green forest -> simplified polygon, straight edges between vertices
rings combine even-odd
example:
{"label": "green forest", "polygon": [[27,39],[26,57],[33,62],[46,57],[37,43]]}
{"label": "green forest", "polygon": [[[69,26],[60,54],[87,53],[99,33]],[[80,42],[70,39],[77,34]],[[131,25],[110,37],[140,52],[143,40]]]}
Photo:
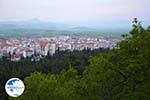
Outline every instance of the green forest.
{"label": "green forest", "polygon": [[36,62],[32,62],[31,59],[31,58],[24,59],[26,58],[22,58],[21,61],[17,62],[13,62],[8,59],[6,58],[8,57],[3,57],[0,62],[0,90],[3,90],[1,91],[0,92],[0,100],[8,100],[7,98],[8,96],[5,91],[5,89],[4,87],[7,80],[13,77],[17,77],[23,80],[24,78],[28,76],[32,73],[37,72],[39,72],[47,74],[58,74],[64,69],[66,70],[70,68],[71,66],[78,71],[78,75],[82,75],[84,70],[89,66],[89,61],[87,60],[91,57],[89,56],[94,56],[102,54],[109,51],[109,49],[103,49],[102,48],[95,50],[91,51],[90,49],[81,51],[72,51],[74,52],[66,51],[57,51],[55,52],[57,53],[52,56],[47,56],[46,58],[42,58],[40,61]]}
{"label": "green forest", "polygon": [[[125,39],[117,44],[116,48],[109,50],[105,49],[101,49],[93,51],[83,51],[81,52],[75,51],[71,53],[67,53],[57,54],[53,57],[49,57],[37,63],[31,62],[27,60],[20,62],[12,63],[5,60],[0,62],[0,93],[2,89],[4,91],[4,85],[6,81],[10,78],[15,76],[20,78],[20,79],[24,80],[25,86],[25,90],[22,96],[15,98],[8,97],[8,100],[150,100],[150,67],[150,27],[144,29],[139,21],[135,18],[133,21],[133,28],[128,35],[127,33],[121,36]],[[4,92],[0,96],[0,100],[6,100],[8,95]]]}

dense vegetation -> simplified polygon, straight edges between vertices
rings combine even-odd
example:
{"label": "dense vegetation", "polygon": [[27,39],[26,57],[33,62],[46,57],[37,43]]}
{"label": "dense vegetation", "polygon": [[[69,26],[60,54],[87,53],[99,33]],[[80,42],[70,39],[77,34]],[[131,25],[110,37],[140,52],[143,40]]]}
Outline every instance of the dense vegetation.
{"label": "dense vegetation", "polygon": [[51,56],[47,56],[46,58],[42,59],[38,62],[31,62],[31,60],[29,59],[23,59],[19,62],[12,62],[6,59],[8,58],[4,57],[3,58],[0,62],[0,100],[7,100],[7,96],[4,89],[5,84],[8,79],[13,77],[17,77],[22,79],[22,80],[26,77],[30,75],[31,73],[36,72],[41,72],[47,74],[58,74],[64,69],[68,70],[67,69],[72,66],[74,69],[78,70],[78,75],[82,75],[83,70],[84,70],[89,66],[89,62],[88,60],[90,56],[92,56],[103,53],[108,51],[108,49],[98,49],[93,51],[89,50],[77,51],[70,52],[68,51],[56,53],[55,55]]}
{"label": "dense vegetation", "polygon": [[87,50],[84,51],[64,52],[59,53],[41,60],[40,62],[32,62],[28,59],[25,59],[20,62],[11,62],[4,59],[0,63],[0,100],[7,100],[7,96],[4,89],[4,85],[9,78],[16,77],[20,78],[24,80],[25,86],[25,91],[21,97],[17,98],[9,98],[9,100],[150,100],[150,67],[150,27],[144,29],[138,21],[134,18],[133,24],[133,28],[130,34],[123,35],[124,39],[122,42],[118,43],[117,47],[107,53],[108,49],[101,49],[93,51]]}
{"label": "dense vegetation", "polygon": [[147,29],[142,28],[141,24],[134,18],[133,24],[133,28],[129,35],[123,35],[125,40],[118,44],[117,48],[112,50],[106,54],[90,57],[90,64],[88,68],[84,70],[83,75],[78,75],[78,71],[70,66],[70,70],[64,70],[59,74],[44,74],[39,72],[33,73],[29,76],[24,79],[26,87],[24,94],[18,98],[9,98],[9,100],[150,100],[150,63],[150,27]]}

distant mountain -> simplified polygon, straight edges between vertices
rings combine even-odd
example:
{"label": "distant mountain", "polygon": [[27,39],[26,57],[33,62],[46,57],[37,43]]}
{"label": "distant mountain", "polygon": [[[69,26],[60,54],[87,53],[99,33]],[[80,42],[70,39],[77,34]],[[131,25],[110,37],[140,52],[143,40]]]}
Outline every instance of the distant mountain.
{"label": "distant mountain", "polygon": [[59,24],[51,22],[46,22],[36,19],[30,19],[32,20],[20,21],[9,21],[3,22],[5,21],[2,22],[1,20],[0,25],[0,29],[42,29],[57,30],[62,29],[69,28],[69,25],[61,24]]}
{"label": "distant mountain", "polygon": [[29,19],[31,20],[21,21],[0,21],[0,30],[7,30],[18,29],[16,30],[21,29],[34,29],[38,30],[36,29],[43,30],[49,30],[62,31],[66,31],[81,32],[92,32],[90,33],[94,32],[107,33],[128,33],[129,30],[126,28],[125,27],[121,28],[117,27],[119,28],[114,28],[112,27],[110,28],[109,24],[107,28],[106,26],[105,28],[101,26],[101,27],[98,28],[97,26],[96,28],[90,27],[88,25],[88,27],[77,25],[73,25],[63,24],[50,22],[42,21],[38,19]]}

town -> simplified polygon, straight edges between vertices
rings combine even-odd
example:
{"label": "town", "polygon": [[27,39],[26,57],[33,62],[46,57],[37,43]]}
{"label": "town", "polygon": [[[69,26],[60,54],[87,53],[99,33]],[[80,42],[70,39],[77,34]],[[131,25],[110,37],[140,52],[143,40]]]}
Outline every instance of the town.
{"label": "town", "polygon": [[118,42],[122,40],[121,38],[111,38],[113,37],[106,38],[102,37],[98,38],[86,38],[76,37],[64,36],[60,36],[58,37],[51,37],[29,38],[23,37],[25,38],[17,39],[11,38],[6,40],[0,39],[0,57],[1,59],[4,57],[10,60],[11,61],[20,61],[22,57],[23,58],[30,58],[32,62],[33,61],[40,61],[40,59],[45,57],[49,55],[51,55],[51,56],[57,52],[62,51],[72,51],[76,50],[79,51],[86,50],[88,49],[93,50],[101,48],[107,48],[111,49],[115,47]]}

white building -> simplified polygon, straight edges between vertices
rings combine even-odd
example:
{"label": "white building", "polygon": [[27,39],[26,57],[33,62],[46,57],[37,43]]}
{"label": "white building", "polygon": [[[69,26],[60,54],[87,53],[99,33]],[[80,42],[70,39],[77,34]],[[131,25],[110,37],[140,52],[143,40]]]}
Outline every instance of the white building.
{"label": "white building", "polygon": [[26,51],[26,57],[31,57],[34,53],[34,51],[29,49],[27,50]]}
{"label": "white building", "polygon": [[49,51],[50,55],[51,55],[55,54],[56,48],[56,44],[51,44],[49,48]]}

